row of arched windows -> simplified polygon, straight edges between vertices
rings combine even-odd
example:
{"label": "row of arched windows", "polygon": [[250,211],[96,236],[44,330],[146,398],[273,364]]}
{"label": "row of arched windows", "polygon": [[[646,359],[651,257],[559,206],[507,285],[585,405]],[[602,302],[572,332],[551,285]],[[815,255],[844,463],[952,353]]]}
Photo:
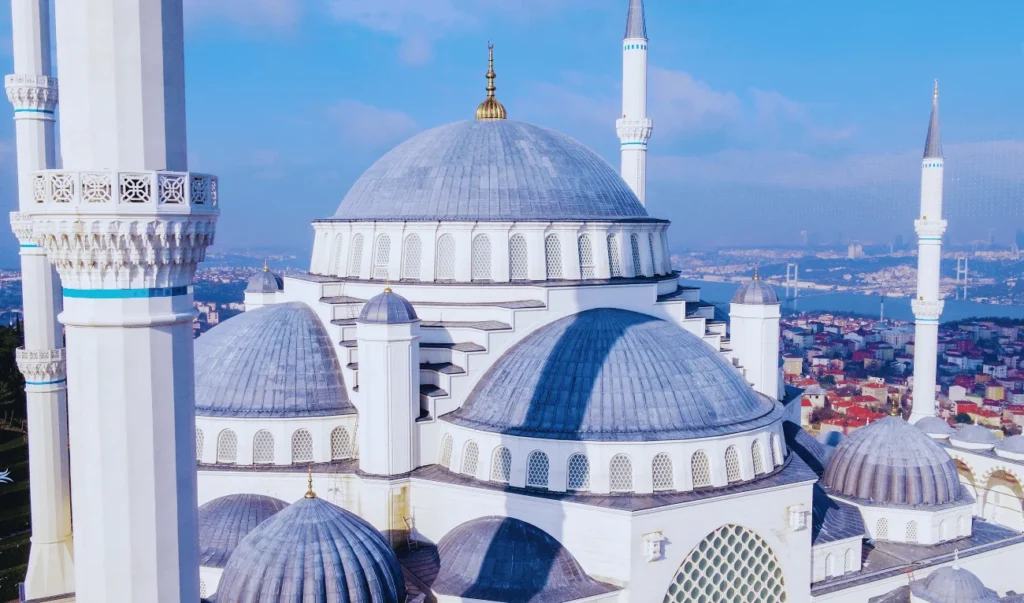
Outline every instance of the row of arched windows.
{"label": "row of arched windows", "polygon": [[[964,516],[958,516],[956,524],[956,534],[950,533],[948,521],[945,519],[941,520],[939,525],[940,539],[943,541],[955,538],[969,535],[969,531],[967,520]],[[909,543],[918,543],[920,538],[918,521],[913,520],[909,520],[905,527],[905,541]],[[889,523],[888,519],[883,517],[877,520],[876,524],[874,537],[878,539],[885,540],[890,539],[889,530]]]}
{"label": "row of arched windows", "polygon": [[[473,238],[471,248],[471,279],[475,281],[489,281],[493,279],[492,246],[490,235],[478,234]],[[456,244],[452,234],[443,234],[438,238],[435,250],[435,281],[450,281],[456,279]],[[526,239],[522,234],[514,234],[508,240],[509,281],[529,280],[529,251]],[[404,238],[401,260],[400,278],[404,280],[421,280],[422,242],[420,236],[414,233]],[[390,273],[392,241],[390,234],[380,234],[374,243],[369,277],[376,280],[386,280],[397,277]],[[652,275],[658,272],[655,251],[655,234],[648,233],[649,266],[645,272],[642,259],[639,234],[633,232],[629,237],[628,260],[634,276]],[[544,238],[545,266],[545,279],[564,279],[562,246],[560,235],[552,233]],[[578,236],[577,246],[581,279],[596,279],[593,241],[588,233]],[[364,234],[357,233],[350,239],[347,276],[363,279],[362,266]],[[605,237],[610,277],[623,277],[618,235],[613,233]],[[341,260],[344,248],[342,235],[337,235],[334,242],[333,260],[329,270],[335,274],[342,274]]]}
{"label": "row of arched windows", "polygon": [[[294,464],[314,462],[314,444],[311,432],[305,429],[298,429],[291,435],[291,455],[290,462]],[[274,434],[267,430],[258,430],[252,439],[253,464],[272,464],[276,463]],[[237,462],[238,454],[238,436],[232,429],[224,429],[217,435],[215,461],[219,464],[233,464]],[[352,440],[347,429],[343,427],[337,427],[330,432],[331,460],[341,460],[354,458]],[[197,459],[202,459],[205,439],[202,429],[196,429],[196,449]]]}
{"label": "row of arched windows", "polygon": [[[613,493],[630,493],[634,491],[634,473],[632,461],[627,454],[616,454],[609,462],[609,490]],[[574,453],[568,458],[566,466],[566,491],[589,491],[591,486],[591,469],[589,459],[583,453]],[[671,455],[659,452],[652,460],[650,468],[654,492],[677,490]],[[527,456],[526,487],[549,489],[550,459],[544,451],[533,451]],[[705,450],[697,450],[690,458],[690,469],[694,489],[713,486],[711,458]],[[512,455],[507,447],[499,446],[492,452],[488,478],[491,482],[510,483]],[[771,434],[771,457],[774,462],[772,467],[765,466],[761,440],[751,443],[751,452],[755,476],[766,473],[782,463],[781,445],[777,435]],[[460,473],[474,477],[478,476],[480,449],[476,441],[470,440],[463,447]],[[730,445],[725,452],[724,459],[727,481],[731,483],[742,481],[738,449]],[[439,464],[451,471],[453,457],[453,437],[446,433],[442,440]]]}
{"label": "row of arched windows", "polygon": [[835,555],[832,553],[826,554],[825,565],[825,577],[836,577],[854,571],[854,550],[847,548],[843,555],[843,572],[837,572]]}

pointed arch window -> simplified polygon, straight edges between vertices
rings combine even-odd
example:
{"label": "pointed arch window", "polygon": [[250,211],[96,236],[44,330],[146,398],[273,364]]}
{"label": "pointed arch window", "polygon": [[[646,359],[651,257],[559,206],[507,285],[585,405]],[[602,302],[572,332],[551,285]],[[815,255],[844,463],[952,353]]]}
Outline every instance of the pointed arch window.
{"label": "pointed arch window", "polygon": [[453,440],[451,434],[445,434],[442,440],[440,459],[440,465],[446,469],[450,469],[453,445]]}
{"label": "pointed arch window", "polygon": [[548,488],[549,458],[544,452],[539,451],[535,451],[530,454],[528,461],[527,476],[526,486],[540,488]]}
{"label": "pointed arch window", "polygon": [[630,458],[624,454],[617,454],[611,459],[609,467],[609,487],[611,492],[624,493],[628,493],[633,491],[633,477],[632,464]]}
{"label": "pointed arch window", "polygon": [[655,244],[654,237],[653,233],[648,233],[649,251],[650,255],[651,269],[652,275],[660,274],[659,267],[657,266],[655,252]]}
{"label": "pointed arch window", "polygon": [[332,460],[338,460],[351,459],[353,455],[351,439],[347,430],[343,427],[335,427],[331,433],[331,448]]}
{"label": "pointed arch window", "polygon": [[609,234],[607,238],[607,248],[609,263],[610,277],[621,277],[622,275],[617,237],[615,234]]}
{"label": "pointed arch window", "polygon": [[385,280],[389,279],[389,268],[391,248],[391,241],[390,236],[383,234],[377,238],[374,254],[374,262],[372,278],[378,280]]}
{"label": "pointed arch window", "polygon": [[487,234],[479,234],[473,239],[472,248],[471,268],[473,281],[487,281],[491,280],[491,243]]}
{"label": "pointed arch window", "polygon": [[512,459],[510,450],[506,447],[500,446],[494,452],[492,456],[491,473],[490,480],[494,482],[505,483],[509,483],[510,479]]}
{"label": "pointed arch window", "polygon": [[237,454],[237,436],[234,431],[228,429],[223,431],[218,435],[217,444],[217,455],[216,457],[217,463],[231,464],[236,462]]}
{"label": "pointed arch window", "polygon": [[524,236],[520,234],[516,234],[511,237],[509,241],[509,252],[510,280],[517,281],[528,280],[529,276],[528,250],[526,240]]}
{"label": "pointed arch window", "polygon": [[461,472],[472,477],[476,477],[479,459],[479,447],[475,441],[469,441],[465,446],[463,453]]}
{"label": "pointed arch window", "polygon": [[567,468],[567,490],[574,491],[585,491],[590,489],[590,469],[589,462],[586,456],[580,453],[576,453],[569,457]]}
{"label": "pointed arch window", "polygon": [[691,458],[691,469],[694,488],[712,486],[711,470],[709,458],[706,452],[702,450],[697,450]]}
{"label": "pointed arch window", "polygon": [[313,452],[313,439],[311,434],[308,430],[302,429],[295,431],[292,437],[292,464],[313,462],[314,455]]}
{"label": "pointed arch window", "polygon": [[260,430],[255,435],[253,441],[253,464],[274,464],[274,438],[270,431],[264,430]]}
{"label": "pointed arch window", "polygon": [[580,262],[581,279],[595,279],[595,271],[593,247],[591,239],[586,233],[578,237],[578,247]]}
{"label": "pointed arch window", "polygon": [[412,234],[405,238],[403,257],[403,265],[402,280],[420,281],[420,273],[422,246],[420,236],[416,234]]}
{"label": "pointed arch window", "polygon": [[674,483],[673,466],[671,458],[667,453],[658,453],[652,461],[652,478],[654,491],[665,491],[674,490]]}
{"label": "pointed arch window", "polygon": [[546,278],[549,280],[563,278],[562,265],[562,253],[560,240],[558,234],[548,234],[545,241]]}
{"label": "pointed arch window", "polygon": [[363,249],[363,234],[356,234],[353,238],[351,244],[351,248],[349,268],[349,276],[356,278],[361,278],[362,249]]}
{"label": "pointed arch window", "polygon": [[455,279],[455,241],[451,234],[444,234],[438,239],[437,243],[435,268],[437,281],[450,281]]}
{"label": "pointed arch window", "polygon": [[633,267],[634,276],[639,277],[644,275],[641,263],[641,260],[638,235],[634,233],[630,235],[631,254]]}

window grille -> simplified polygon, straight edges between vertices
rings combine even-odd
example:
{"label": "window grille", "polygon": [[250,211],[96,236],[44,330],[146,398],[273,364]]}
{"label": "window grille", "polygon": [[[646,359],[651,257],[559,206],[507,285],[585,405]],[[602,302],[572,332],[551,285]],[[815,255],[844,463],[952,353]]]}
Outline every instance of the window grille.
{"label": "window grille", "polygon": [[292,464],[313,462],[313,441],[311,433],[303,428],[295,432],[292,437]]}
{"label": "window grille", "polygon": [[196,457],[198,462],[202,462],[203,453],[204,447],[204,434],[202,430],[197,428],[196,431]]}
{"label": "window grille", "polygon": [[852,572],[854,569],[854,560],[853,553],[852,549],[846,549],[844,556],[844,567],[843,569],[844,573]]}
{"label": "window grille", "polygon": [[616,234],[608,234],[607,241],[610,276],[613,277],[620,277],[622,276],[619,258],[619,252]]}
{"label": "window grille", "polygon": [[761,474],[766,472],[762,456],[760,441],[754,441],[752,444],[751,450],[753,462],[753,466],[755,475]]}
{"label": "window grille", "polygon": [[217,450],[217,463],[235,463],[237,455],[237,435],[231,430],[224,430],[218,435]]}
{"label": "window grille", "polygon": [[884,540],[889,538],[888,529],[888,522],[886,518],[880,518],[876,524],[875,534],[874,538]]}
{"label": "window grille", "polygon": [[655,247],[654,237],[653,233],[648,233],[649,244],[649,248],[651,267],[652,274],[655,275],[659,274],[660,272],[656,262]]}
{"label": "window grille", "polygon": [[494,452],[492,457],[491,474],[491,481],[503,483],[509,483],[510,479],[512,457],[509,449],[504,447],[498,447]]}
{"label": "window grille", "polygon": [[472,280],[480,280],[482,281],[491,280],[491,244],[489,238],[486,234],[480,234],[473,239],[472,248]]}
{"label": "window grille", "polygon": [[691,458],[691,469],[694,487],[704,487],[712,485],[710,465],[710,462],[706,452],[702,450],[698,450]]}
{"label": "window grille", "polygon": [[528,256],[527,244],[524,235],[517,234],[512,236],[509,241],[509,252],[510,280],[514,281],[525,280],[529,279]]}
{"label": "window grille", "polygon": [[374,265],[372,278],[379,280],[387,280],[389,277],[389,270],[388,270],[390,258],[391,238],[387,235],[380,235],[377,239],[374,257]]}
{"label": "window grille", "polygon": [[351,245],[352,247],[350,257],[349,272],[349,276],[356,278],[361,278],[361,266],[362,258],[363,238],[363,234],[357,234],[352,240]]}
{"label": "window grille", "polygon": [[475,477],[477,472],[479,453],[479,447],[475,441],[469,441],[464,448],[461,471],[464,474]]}
{"label": "window grille", "polygon": [[644,275],[641,264],[638,235],[634,233],[630,235],[630,240],[632,260],[634,276],[642,276]]}
{"label": "window grille", "polygon": [[200,597],[205,598],[208,594],[207,587],[204,580],[200,579]]}
{"label": "window grille", "polygon": [[450,469],[451,462],[453,443],[451,434],[446,434],[442,440],[440,459],[440,465],[446,469]]}
{"label": "window grille", "polygon": [[620,492],[624,493],[633,491],[633,475],[631,461],[628,456],[621,454],[617,454],[611,459],[609,467],[610,487],[610,492]]}
{"label": "window grille", "polygon": [[654,491],[663,491],[674,490],[674,482],[673,467],[671,457],[666,453],[658,453],[652,461],[652,478]]}
{"label": "window grille", "polygon": [[741,480],[741,475],[739,458],[737,450],[734,446],[729,446],[726,451],[725,456],[727,479],[729,483],[737,482]]}
{"label": "window grille", "polygon": [[549,234],[545,239],[546,278],[550,280],[563,278],[562,265],[562,251],[559,236],[555,234]]}
{"label": "window grille", "polygon": [[577,452],[569,457],[567,469],[567,490],[574,491],[585,491],[590,489],[590,471],[589,462],[586,456]]}
{"label": "window grille", "polygon": [[342,263],[343,251],[343,235],[339,234],[334,238],[333,258],[328,270],[329,274],[341,276],[344,272],[344,267]]}
{"label": "window grille", "polygon": [[440,281],[447,281],[454,280],[455,276],[455,242],[453,237],[449,234],[444,234],[438,240],[436,254],[436,279]]}
{"label": "window grille", "polygon": [[777,467],[783,464],[783,457],[780,440],[777,434],[772,434],[770,439],[772,452],[773,466]]}
{"label": "window grille", "polygon": [[733,525],[725,525],[716,530],[695,547],[684,561],[669,587],[663,603],[710,603],[715,602],[754,601],[758,603],[786,603],[787,597],[785,582],[780,562],[771,548],[759,535],[745,528]]}
{"label": "window grille", "polygon": [[585,234],[578,237],[578,246],[580,262],[581,279],[591,279],[595,278],[595,271],[593,250],[593,246],[590,237]]}
{"label": "window grille", "polygon": [[825,573],[826,577],[831,577],[835,576],[835,565],[834,554],[830,553],[826,555],[825,566]]}
{"label": "window grille", "polygon": [[403,255],[403,267],[402,280],[416,281],[420,280],[420,271],[422,246],[420,238],[417,234],[412,234],[405,239]]}
{"label": "window grille", "polygon": [[260,430],[255,435],[253,441],[253,464],[270,464],[274,463],[274,439],[272,433],[266,430]]}
{"label": "window grille", "polygon": [[528,462],[527,481],[527,486],[541,488],[548,488],[549,458],[544,452],[536,451],[530,454]]}
{"label": "window grille", "polygon": [[918,525],[916,521],[911,520],[907,523],[906,532],[906,538],[907,542],[915,543],[918,542]]}
{"label": "window grille", "polygon": [[341,460],[353,458],[352,443],[348,431],[343,427],[337,427],[331,431],[331,448],[332,460]]}

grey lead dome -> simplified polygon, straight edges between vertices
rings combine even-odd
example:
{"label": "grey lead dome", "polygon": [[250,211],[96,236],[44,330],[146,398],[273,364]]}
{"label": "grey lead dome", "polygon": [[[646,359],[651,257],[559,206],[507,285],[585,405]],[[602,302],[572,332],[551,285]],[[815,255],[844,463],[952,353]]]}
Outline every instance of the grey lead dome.
{"label": "grey lead dome", "polygon": [[953,567],[943,567],[936,570],[923,579],[912,581],[910,585],[911,593],[919,600],[929,603],[998,603],[1002,600],[995,591],[984,586],[980,579],[970,571],[960,568],[955,563]]}
{"label": "grey lead dome", "polygon": [[473,120],[452,123],[423,132],[402,143],[383,156],[358,179],[339,206],[334,218],[346,220],[432,220],[515,221],[534,220],[553,221],[650,219],[640,201],[614,168],[593,151],[564,134],[522,122],[503,120]]}
{"label": "grey lead dome", "polygon": [[286,502],[272,497],[254,494],[234,494],[215,499],[200,506],[198,512],[199,517],[200,565],[206,567],[223,568],[240,541],[261,523],[289,505]]}
{"label": "grey lead dome", "polygon": [[740,304],[761,305],[776,304],[780,303],[776,293],[772,287],[759,279],[756,278],[745,282],[740,286],[730,302]]}
{"label": "grey lead dome", "polygon": [[403,297],[387,289],[382,293],[370,299],[363,307],[358,318],[359,322],[367,324],[406,324],[419,320],[417,315],[411,303]]}
{"label": "grey lead dome", "polygon": [[856,431],[840,443],[831,454],[821,481],[831,494],[851,497],[873,504],[898,506],[921,505],[939,505],[962,501],[965,497],[953,460],[936,441],[901,418],[887,417]]}
{"label": "grey lead dome", "polygon": [[651,441],[685,439],[737,433],[766,425],[780,418],[777,403],[756,393],[733,366],[702,340],[678,326],[652,316],[619,309],[601,308],[562,318],[535,331],[502,355],[480,380],[461,408],[442,417],[445,421],[472,429],[526,437],[569,440],[614,441]]}

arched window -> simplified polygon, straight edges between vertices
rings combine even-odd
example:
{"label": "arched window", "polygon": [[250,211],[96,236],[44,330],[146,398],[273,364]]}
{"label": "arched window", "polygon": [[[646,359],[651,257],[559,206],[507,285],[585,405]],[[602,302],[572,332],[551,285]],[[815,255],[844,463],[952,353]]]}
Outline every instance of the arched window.
{"label": "arched window", "polygon": [[592,241],[588,235],[584,234],[578,237],[578,247],[580,262],[581,279],[595,279],[595,274],[594,257]]}
{"label": "arched window", "polygon": [[417,234],[412,234],[405,238],[403,256],[403,265],[402,280],[416,281],[420,280],[420,271],[422,246],[420,238]]}
{"label": "arched window", "polygon": [[628,456],[621,454],[617,454],[611,459],[609,467],[609,488],[611,492],[620,492],[624,493],[633,491],[633,474],[631,461]]}
{"label": "arched window", "polygon": [[348,275],[357,278],[361,278],[361,266],[362,258],[363,238],[363,234],[356,234],[351,241],[351,249]]}
{"label": "arched window", "polygon": [[475,477],[477,471],[479,456],[479,447],[475,441],[468,441],[464,448],[462,462],[461,473]]}
{"label": "arched window", "polygon": [[313,440],[310,432],[304,429],[299,429],[293,433],[292,440],[292,463],[309,463],[313,461]]}
{"label": "arched window", "polygon": [[659,274],[659,269],[657,265],[655,253],[655,246],[654,237],[653,233],[649,233],[648,236],[649,244],[649,248],[651,267],[652,274],[655,275]]}
{"label": "arched window", "polygon": [[385,280],[389,279],[389,268],[391,245],[391,240],[388,235],[382,234],[377,239],[374,255],[374,265],[372,274],[372,278],[378,280]]}
{"label": "arched window", "polygon": [[907,523],[906,530],[906,538],[907,542],[914,543],[918,542],[919,537],[918,534],[918,525],[916,521],[912,520]]}
{"label": "arched window", "polygon": [[253,464],[270,464],[274,463],[274,439],[272,433],[266,430],[260,430],[255,435],[253,441]]}
{"label": "arched window", "polygon": [[607,237],[607,249],[609,261],[610,277],[620,277],[622,276],[617,238],[615,234],[609,234]]}
{"label": "arched window", "polygon": [[443,281],[455,280],[455,241],[451,234],[445,234],[440,237],[437,242],[435,272],[436,270],[436,280]]}
{"label": "arched window", "polygon": [[739,458],[737,450],[734,446],[729,446],[725,453],[725,460],[727,479],[729,483],[737,482],[741,480],[741,475]]}
{"label": "arched window", "polygon": [[773,466],[777,467],[783,464],[783,457],[779,435],[775,434],[772,434],[770,439],[772,452]]}
{"label": "arched window", "polygon": [[630,235],[631,252],[634,276],[642,276],[644,275],[641,264],[641,261],[638,235],[634,233]]}
{"label": "arched window", "polygon": [[666,491],[674,489],[674,482],[673,467],[671,457],[666,453],[659,453],[652,459],[652,478],[654,491]]}
{"label": "arched window", "polygon": [[943,540],[950,540],[949,528],[947,520],[944,519],[940,521],[939,527],[940,539]]}
{"label": "arched window", "polygon": [[788,596],[781,563],[767,542],[754,531],[735,525],[724,525],[707,536],[689,553],[671,582],[662,601],[666,603],[674,603],[754,601],[758,603],[786,603]]}
{"label": "arched window", "polygon": [[957,519],[957,534],[960,536],[966,536],[969,532],[967,524],[964,516],[959,516]]}
{"label": "arched window", "polygon": [[334,241],[331,258],[330,257],[331,262],[328,268],[328,272],[329,274],[341,276],[344,272],[344,267],[342,263],[343,251],[343,234],[338,234],[334,239]]}
{"label": "arched window", "polygon": [[590,471],[589,462],[586,456],[579,453],[570,456],[567,466],[567,490],[574,491],[587,491],[590,487]]}
{"label": "arched window", "polygon": [[451,434],[445,434],[442,440],[440,459],[440,465],[446,469],[450,469],[451,462],[453,443]]}
{"label": "arched window", "polygon": [[562,263],[562,254],[560,240],[558,234],[549,234],[545,239],[546,279],[550,280],[563,278]]}
{"label": "arched window", "polygon": [[826,555],[825,566],[825,573],[826,577],[832,577],[836,575],[835,566],[835,562],[834,555],[830,553]]}
{"label": "arched window", "polygon": [[471,264],[472,280],[477,281],[482,281],[491,280],[491,244],[489,238],[486,234],[480,234],[473,239]]}
{"label": "arched window", "polygon": [[754,441],[752,444],[751,450],[753,462],[753,466],[755,475],[761,474],[766,472],[765,469],[761,451],[761,446],[759,441]]}
{"label": "arched window", "polygon": [[854,569],[854,564],[853,549],[846,549],[844,556],[844,567],[843,569],[844,573],[852,572]]}
{"label": "arched window", "polygon": [[549,460],[547,455],[540,451],[535,451],[530,454],[528,461],[527,480],[526,485],[531,487],[544,488],[548,487]]}
{"label": "arched window", "polygon": [[352,443],[348,431],[343,427],[335,427],[331,433],[331,450],[332,460],[341,460],[353,458]]}
{"label": "arched window", "polygon": [[224,430],[218,435],[217,444],[217,463],[235,463],[237,455],[237,437],[233,430]]}
{"label": "arched window", "polygon": [[490,481],[504,483],[509,483],[510,479],[512,457],[509,449],[502,446],[496,449],[492,455],[491,472]]}
{"label": "arched window", "polygon": [[888,531],[888,522],[886,518],[881,518],[877,520],[874,538],[884,540],[889,538]]}
{"label": "arched window", "polygon": [[529,268],[527,244],[524,235],[516,234],[511,237],[509,241],[509,258],[510,280],[515,281],[527,280],[529,277]]}
{"label": "arched window", "polygon": [[706,452],[702,450],[698,450],[691,458],[691,469],[694,488],[712,486],[710,464],[709,458]]}
{"label": "arched window", "polygon": [[202,459],[204,447],[204,434],[202,430],[197,428],[196,431],[196,456],[197,462],[202,462]]}

